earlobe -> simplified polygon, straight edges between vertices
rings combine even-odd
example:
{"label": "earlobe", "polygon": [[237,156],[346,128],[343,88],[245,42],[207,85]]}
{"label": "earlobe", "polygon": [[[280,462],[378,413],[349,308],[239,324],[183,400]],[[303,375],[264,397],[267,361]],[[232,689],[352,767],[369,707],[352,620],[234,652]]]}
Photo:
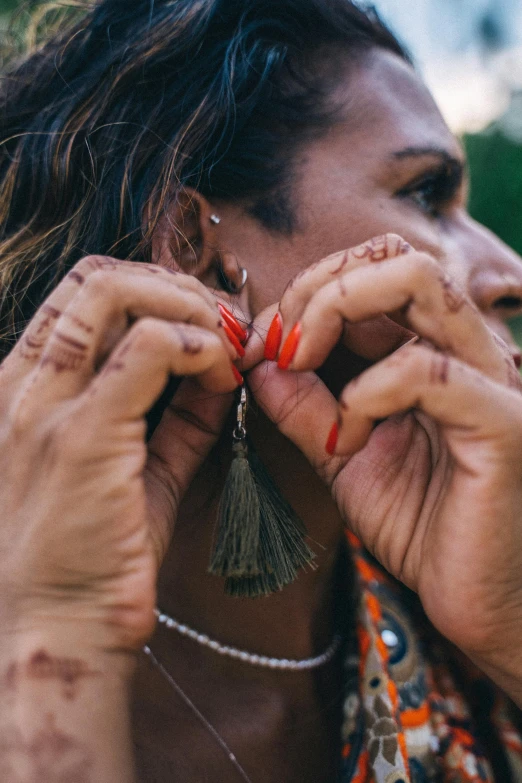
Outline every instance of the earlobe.
{"label": "earlobe", "polygon": [[248,277],[248,273],[246,269],[239,264],[237,259],[234,254],[227,252],[221,254],[221,262],[219,270],[219,275],[220,281],[224,290],[233,295],[237,295],[241,293],[246,284]]}

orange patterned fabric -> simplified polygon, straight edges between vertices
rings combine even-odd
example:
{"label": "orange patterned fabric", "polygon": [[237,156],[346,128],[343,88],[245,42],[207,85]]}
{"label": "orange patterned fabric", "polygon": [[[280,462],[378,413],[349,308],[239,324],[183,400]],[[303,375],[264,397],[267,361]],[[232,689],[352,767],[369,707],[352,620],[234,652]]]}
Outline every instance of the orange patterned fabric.
{"label": "orange patterned fabric", "polygon": [[512,706],[499,690],[463,656],[437,634],[421,612],[417,599],[385,573],[362,548],[358,540],[349,532],[348,541],[352,550],[360,592],[356,648],[346,654],[347,687],[344,709],[342,767],[341,783],[522,783],[522,739],[512,720]]}

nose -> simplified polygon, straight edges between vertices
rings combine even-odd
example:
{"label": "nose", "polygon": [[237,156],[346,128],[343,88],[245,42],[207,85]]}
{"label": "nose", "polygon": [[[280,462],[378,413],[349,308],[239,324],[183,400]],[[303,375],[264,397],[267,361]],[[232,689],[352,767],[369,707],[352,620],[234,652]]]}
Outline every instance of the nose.
{"label": "nose", "polygon": [[454,235],[457,244],[455,256],[460,259],[459,268],[455,268],[455,277],[460,280],[494,332],[508,344],[516,364],[520,367],[522,361],[520,349],[516,344],[506,323],[509,319],[522,314],[522,258],[504,243],[493,233],[472,219],[467,214],[463,214]]}
{"label": "nose", "polygon": [[460,224],[457,236],[459,255],[464,262],[465,270],[460,269],[457,277],[464,278],[465,286],[469,294],[477,306],[488,319],[506,320],[522,313],[522,258],[490,231],[466,215]]}

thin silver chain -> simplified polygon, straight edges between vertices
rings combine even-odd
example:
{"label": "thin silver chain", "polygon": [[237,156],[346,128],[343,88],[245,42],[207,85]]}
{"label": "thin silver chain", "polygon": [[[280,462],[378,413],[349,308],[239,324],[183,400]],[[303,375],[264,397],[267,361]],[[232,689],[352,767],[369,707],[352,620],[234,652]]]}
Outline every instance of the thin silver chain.
{"label": "thin silver chain", "polygon": [[335,656],[341,645],[343,637],[337,633],[328,648],[320,655],[309,658],[297,660],[275,658],[262,655],[253,654],[237,648],[222,644],[178,621],[162,612],[155,610],[158,622],[201,645],[210,649],[223,656],[230,657],[248,664],[273,670],[296,671],[306,671],[321,667],[330,661]]}
{"label": "thin silver chain", "polygon": [[197,707],[156,657],[149,647],[145,645],[144,651],[153,663],[163,675],[177,694],[182,700],[192,711],[203,726],[214,738],[245,783],[253,783],[225,741],[216,729],[200,711]]}

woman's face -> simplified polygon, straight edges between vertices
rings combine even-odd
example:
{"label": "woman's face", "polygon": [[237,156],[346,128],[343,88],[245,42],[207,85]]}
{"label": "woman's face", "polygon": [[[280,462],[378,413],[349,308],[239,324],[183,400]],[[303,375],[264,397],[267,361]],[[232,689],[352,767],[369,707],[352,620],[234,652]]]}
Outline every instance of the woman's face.
{"label": "woman's face", "polygon": [[522,306],[522,259],[484,228],[472,220],[466,212],[467,179],[462,148],[446,126],[429,92],[409,65],[391,53],[376,49],[337,87],[334,97],[338,105],[345,106],[344,117],[323,137],[306,145],[297,155],[292,197],[298,226],[291,238],[269,232],[235,204],[220,205],[221,222],[219,240],[250,273],[245,302],[251,317],[280,299],[289,281],[304,268],[334,252],[354,246],[374,236],[392,232],[402,235],[415,249],[430,252],[453,278],[466,289],[497,334],[514,345],[503,320],[518,313]]}

